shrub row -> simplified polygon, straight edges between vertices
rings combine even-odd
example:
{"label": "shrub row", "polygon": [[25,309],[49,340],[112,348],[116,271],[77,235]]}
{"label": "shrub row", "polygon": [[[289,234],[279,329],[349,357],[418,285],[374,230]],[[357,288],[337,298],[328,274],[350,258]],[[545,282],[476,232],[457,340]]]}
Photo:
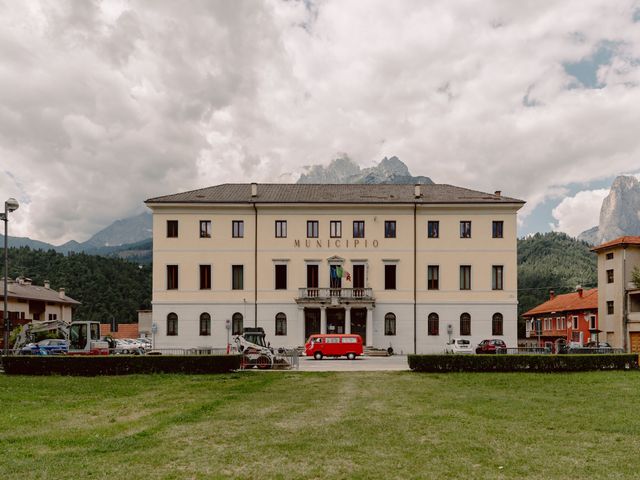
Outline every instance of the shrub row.
{"label": "shrub row", "polygon": [[573,372],[595,370],[613,370],[638,369],[638,354],[591,354],[589,355],[408,355],[408,362],[411,370],[419,372],[557,372]]}
{"label": "shrub row", "polygon": [[74,375],[85,376],[163,373],[207,374],[231,372],[240,368],[241,355],[204,355],[182,356],[129,356],[125,355],[103,356],[8,356],[3,358],[4,373],[18,375]]}

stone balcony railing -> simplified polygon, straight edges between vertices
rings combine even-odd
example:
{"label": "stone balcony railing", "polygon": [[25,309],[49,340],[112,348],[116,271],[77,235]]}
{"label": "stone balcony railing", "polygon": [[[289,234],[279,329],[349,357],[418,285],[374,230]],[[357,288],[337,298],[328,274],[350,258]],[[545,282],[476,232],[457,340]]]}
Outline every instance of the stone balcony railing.
{"label": "stone balcony railing", "polygon": [[358,301],[371,302],[374,300],[372,288],[330,288],[332,287],[310,288],[299,288],[298,301],[312,302],[315,301],[332,301],[332,303],[339,303],[353,301]]}

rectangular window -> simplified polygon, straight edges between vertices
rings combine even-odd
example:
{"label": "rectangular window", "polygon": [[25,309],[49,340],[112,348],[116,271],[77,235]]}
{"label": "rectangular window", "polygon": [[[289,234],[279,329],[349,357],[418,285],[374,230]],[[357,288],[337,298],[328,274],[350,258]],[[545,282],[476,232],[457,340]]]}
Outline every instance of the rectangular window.
{"label": "rectangular window", "polygon": [[427,286],[428,290],[439,290],[439,265],[428,265],[428,276],[427,281],[428,279]]}
{"label": "rectangular window", "polygon": [[285,313],[278,313],[275,318],[275,336],[287,336],[287,321]]}
{"label": "rectangular window", "polygon": [[167,265],[167,289],[169,290],[178,289],[178,265]]}
{"label": "rectangular window", "polygon": [[608,269],[607,271],[606,269],[607,283],[614,283],[614,270],[612,269]]}
{"label": "rectangular window", "polygon": [[467,265],[460,265],[460,290],[471,290],[471,266]]}
{"label": "rectangular window", "polygon": [[396,290],[396,265],[385,265],[385,290]]}
{"label": "rectangular window", "polygon": [[566,328],[566,322],[565,317],[559,317],[561,318],[557,318],[557,329],[560,330],[565,330]]}
{"label": "rectangular window", "polygon": [[471,221],[460,221],[460,238],[471,238]]}
{"label": "rectangular window", "polygon": [[385,318],[385,335],[388,336],[395,336],[396,334],[396,319],[395,315],[386,315]]}
{"label": "rectangular window", "polygon": [[385,238],[396,238],[396,221],[385,221]]}
{"label": "rectangular window", "polygon": [[495,265],[492,268],[492,290],[503,290],[503,266]]}
{"label": "rectangular window", "polygon": [[200,335],[203,336],[210,336],[211,334],[211,319],[209,314],[208,313],[204,313],[200,315]]}
{"label": "rectangular window", "polygon": [[353,224],[353,238],[364,238],[365,236],[365,222],[363,221],[354,221]]}
{"label": "rectangular window", "polygon": [[243,238],[244,236],[244,221],[239,220],[236,220],[232,221],[232,237],[235,238]]}
{"label": "rectangular window", "polygon": [[283,264],[275,265],[275,290],[287,290],[287,265]]}
{"label": "rectangular window", "polygon": [[606,302],[607,308],[607,314],[610,315],[614,314],[614,301],[608,301]]}
{"label": "rectangular window", "polygon": [[307,238],[318,238],[319,234],[319,222],[317,221],[307,221]]}
{"label": "rectangular window", "polygon": [[492,335],[495,336],[502,336],[503,334],[503,319],[502,315],[498,314],[494,314],[492,320]]}
{"label": "rectangular window", "polygon": [[178,221],[176,220],[167,220],[167,237],[170,238],[177,238],[178,236]]}
{"label": "rectangular window", "polygon": [[317,289],[319,286],[319,269],[318,265],[314,264],[307,264],[307,288],[312,288]]}
{"label": "rectangular window", "polygon": [[232,265],[232,290],[243,290],[244,286],[243,285],[243,265]]}
{"label": "rectangular window", "polygon": [[428,238],[439,238],[439,221],[428,221],[427,230]]}
{"label": "rectangular window", "polygon": [[333,238],[341,238],[342,236],[341,221],[330,221],[330,237]]}
{"label": "rectangular window", "polygon": [[576,330],[577,328],[578,330],[578,316],[572,316],[572,329]]}
{"label": "rectangular window", "polygon": [[435,313],[431,313],[428,317],[428,335],[431,336],[439,336],[439,316]]}
{"label": "rectangular window", "polygon": [[614,253],[612,252],[606,254],[606,260],[612,260],[614,257]]}
{"label": "rectangular window", "polygon": [[471,335],[471,318],[469,314],[467,313],[463,313],[460,318],[460,335],[464,335],[466,336]]}
{"label": "rectangular window", "polygon": [[200,277],[200,289],[203,290],[211,289],[211,265],[199,265]]}
{"label": "rectangular window", "polygon": [[275,223],[275,237],[278,238],[286,238],[287,236],[287,221],[285,220],[276,220]]}
{"label": "rectangular window", "polygon": [[590,315],[589,320],[589,326],[590,330],[594,330],[597,329],[597,319],[595,315]]}
{"label": "rectangular window", "polygon": [[200,220],[200,238],[211,238],[211,221],[207,220]]}
{"label": "rectangular window", "polygon": [[551,330],[551,318],[545,318],[544,321],[544,330],[548,331]]}
{"label": "rectangular window", "polygon": [[492,224],[492,237],[495,238],[503,238],[503,221],[493,221]]}

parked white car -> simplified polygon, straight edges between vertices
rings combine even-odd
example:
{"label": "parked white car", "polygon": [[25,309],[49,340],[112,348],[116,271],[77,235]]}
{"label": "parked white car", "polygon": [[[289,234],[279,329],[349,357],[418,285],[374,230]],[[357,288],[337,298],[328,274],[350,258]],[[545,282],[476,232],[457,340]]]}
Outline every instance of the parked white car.
{"label": "parked white car", "polygon": [[445,346],[445,353],[450,354],[470,354],[474,353],[470,340],[461,338],[452,338]]}

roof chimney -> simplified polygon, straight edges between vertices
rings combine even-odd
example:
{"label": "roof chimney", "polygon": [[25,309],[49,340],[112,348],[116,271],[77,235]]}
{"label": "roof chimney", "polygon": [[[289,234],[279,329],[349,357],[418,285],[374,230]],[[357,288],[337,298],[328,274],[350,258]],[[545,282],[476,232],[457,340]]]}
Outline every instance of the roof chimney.
{"label": "roof chimney", "polygon": [[501,197],[501,192],[500,190],[496,190],[494,193],[495,196],[500,197]]}
{"label": "roof chimney", "polygon": [[420,198],[422,197],[421,186],[420,184],[416,184],[414,188],[414,194],[415,198]]}
{"label": "roof chimney", "polygon": [[550,290],[549,292],[550,300],[553,300],[555,297],[555,292],[554,290]]}
{"label": "roof chimney", "polygon": [[251,197],[257,197],[257,183],[253,182],[255,183],[251,183]]}
{"label": "roof chimney", "polygon": [[60,288],[59,291],[59,298],[64,299],[65,297],[65,290],[64,288]]}
{"label": "roof chimney", "polygon": [[23,278],[23,281],[24,285],[32,285],[32,279],[28,278]]}
{"label": "roof chimney", "polygon": [[583,294],[583,289],[581,285],[577,285],[576,288],[576,290],[580,298],[582,298]]}
{"label": "roof chimney", "polygon": [[49,280],[45,280],[44,283],[44,288],[49,289],[50,289],[50,284]]}

